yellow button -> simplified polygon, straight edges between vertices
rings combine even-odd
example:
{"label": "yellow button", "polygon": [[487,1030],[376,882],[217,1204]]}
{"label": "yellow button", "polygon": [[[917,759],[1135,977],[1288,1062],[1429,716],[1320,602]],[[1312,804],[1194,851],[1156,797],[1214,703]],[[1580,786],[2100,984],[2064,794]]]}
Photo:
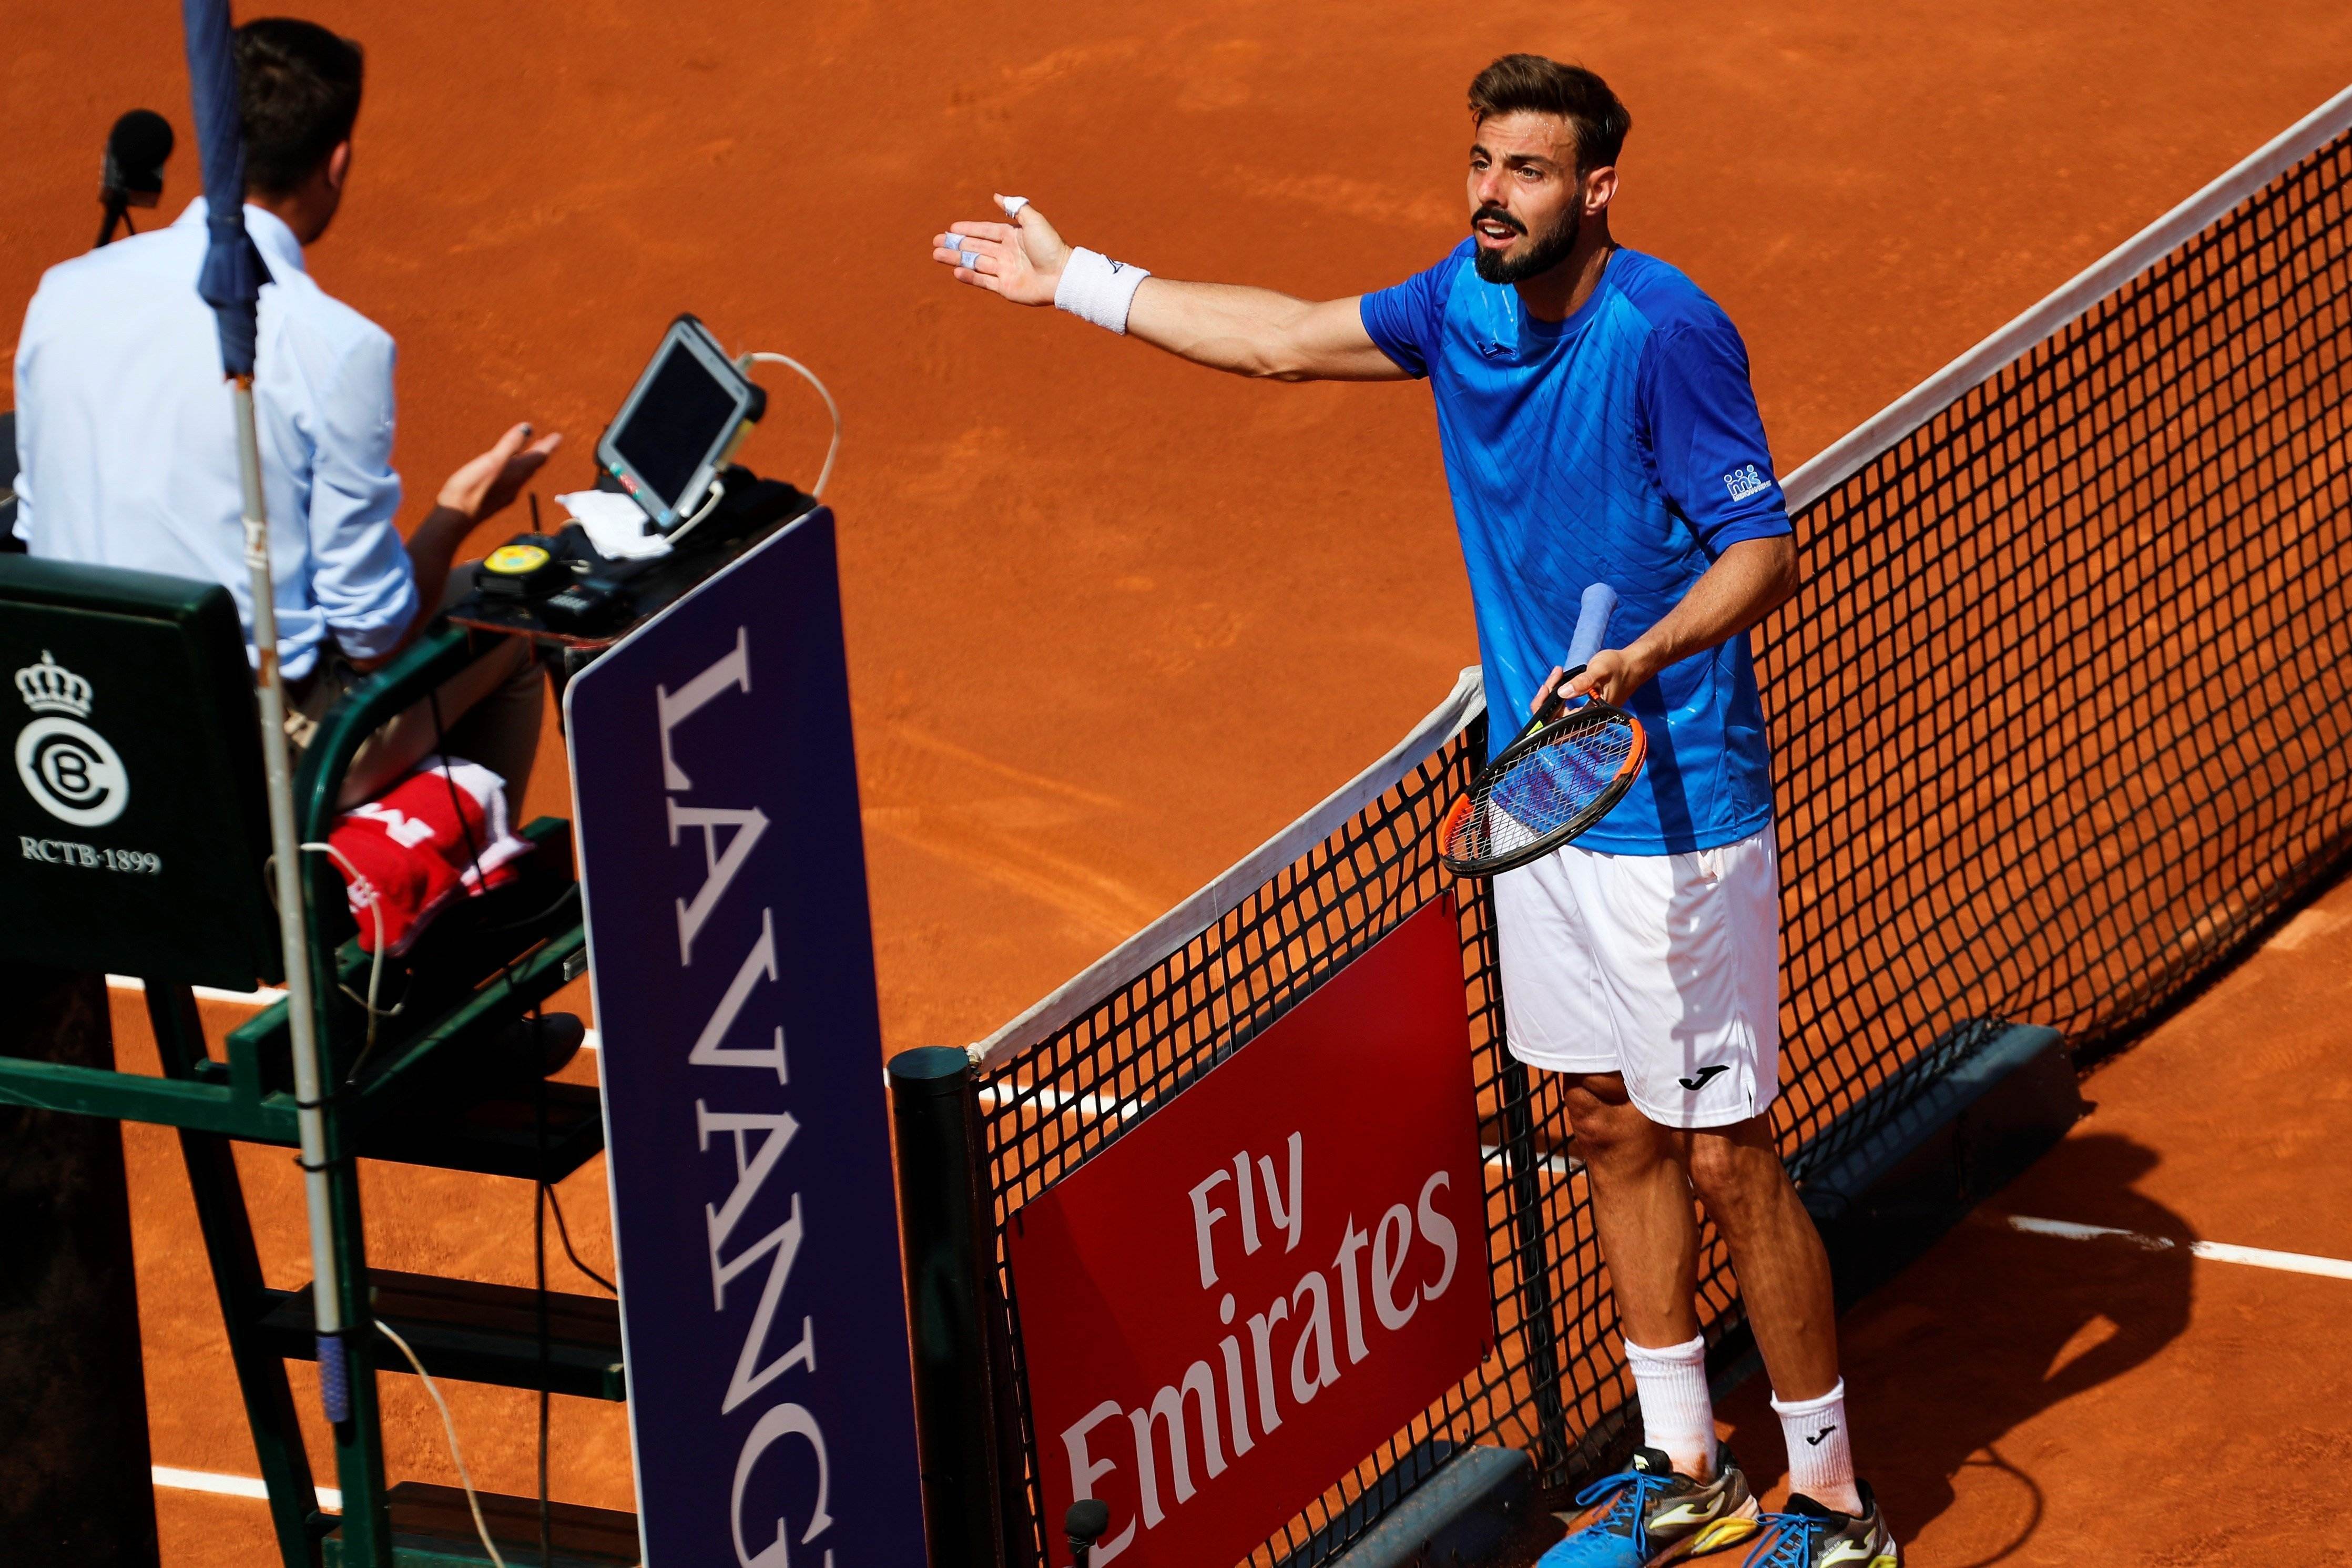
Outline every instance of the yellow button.
{"label": "yellow button", "polygon": [[537,571],[548,564],[551,558],[548,551],[540,545],[509,543],[499,547],[487,557],[484,564],[488,571],[498,574],[522,575]]}

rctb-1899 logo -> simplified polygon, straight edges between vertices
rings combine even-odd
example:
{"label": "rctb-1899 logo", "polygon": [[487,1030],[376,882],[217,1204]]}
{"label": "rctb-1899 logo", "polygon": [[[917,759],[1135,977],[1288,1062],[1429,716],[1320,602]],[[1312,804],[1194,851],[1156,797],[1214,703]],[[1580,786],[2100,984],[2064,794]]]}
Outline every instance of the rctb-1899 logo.
{"label": "rctb-1899 logo", "polygon": [[82,721],[91,708],[92,689],[89,681],[62,668],[46,649],[38,664],[16,669],[14,679],[26,705],[38,716],[19,733],[15,748],[16,767],[29,794],[53,816],[79,827],[100,826],[120,817],[129,803],[128,775],[118,754],[103,737]]}

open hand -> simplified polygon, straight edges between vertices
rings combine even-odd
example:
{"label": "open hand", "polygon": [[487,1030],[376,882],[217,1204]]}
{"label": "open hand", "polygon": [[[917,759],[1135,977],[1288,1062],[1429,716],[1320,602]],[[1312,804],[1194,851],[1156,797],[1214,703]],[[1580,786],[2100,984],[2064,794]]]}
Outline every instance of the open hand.
{"label": "open hand", "polygon": [[1023,205],[1011,222],[959,221],[933,239],[933,260],[953,268],[956,280],[987,289],[1018,304],[1050,305],[1054,301],[1063,268],[1072,249],[1033,205]]}
{"label": "open hand", "polygon": [[436,499],[438,504],[478,523],[508,507],[563,439],[560,433],[552,433],[531,442],[532,426],[521,422],[506,432],[493,447],[464,465],[446,480]]}

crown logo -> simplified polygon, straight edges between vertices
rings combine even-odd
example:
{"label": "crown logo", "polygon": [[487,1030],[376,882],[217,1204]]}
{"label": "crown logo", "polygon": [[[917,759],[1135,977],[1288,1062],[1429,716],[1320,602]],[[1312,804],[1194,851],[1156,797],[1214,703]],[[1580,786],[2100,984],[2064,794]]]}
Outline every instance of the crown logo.
{"label": "crown logo", "polygon": [[39,664],[16,669],[13,679],[26,704],[35,712],[69,713],[80,719],[89,715],[92,703],[92,687],[89,681],[57,664],[48,650],[44,650]]}

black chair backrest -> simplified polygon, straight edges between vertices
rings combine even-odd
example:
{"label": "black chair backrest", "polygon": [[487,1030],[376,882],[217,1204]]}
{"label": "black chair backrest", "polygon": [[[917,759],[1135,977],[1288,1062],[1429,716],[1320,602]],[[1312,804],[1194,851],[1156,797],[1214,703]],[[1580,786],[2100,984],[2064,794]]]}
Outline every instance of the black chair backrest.
{"label": "black chair backrest", "polygon": [[19,470],[15,432],[15,413],[0,411],[0,552],[24,552],[25,543],[16,537],[15,526],[17,515],[17,504],[14,485]]}
{"label": "black chair backrest", "polygon": [[0,959],[236,989],[282,977],[281,951],[263,876],[268,843],[255,695],[245,638],[231,595],[219,584],[0,554],[0,669],[11,678],[0,736],[12,762],[0,791]]}

